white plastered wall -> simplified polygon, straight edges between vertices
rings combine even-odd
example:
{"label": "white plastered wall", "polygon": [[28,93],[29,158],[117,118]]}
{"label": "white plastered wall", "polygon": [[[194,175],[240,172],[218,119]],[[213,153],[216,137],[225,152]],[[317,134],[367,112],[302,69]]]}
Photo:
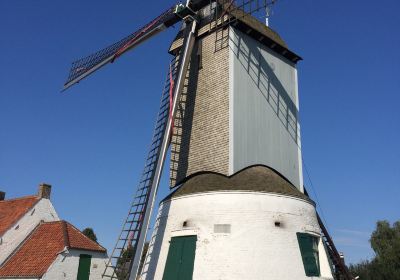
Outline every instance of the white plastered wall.
{"label": "white plastered wall", "polygon": [[37,203],[33,208],[29,211],[7,231],[0,238],[0,266],[8,257],[26,238],[36,227],[41,221],[49,222],[54,221],[58,221],[59,218],[50,200],[42,198]]}
{"label": "white plastered wall", "polygon": [[88,251],[72,249],[68,249],[58,255],[56,259],[45,274],[42,279],[45,280],[62,280],[60,279],[69,280],[76,280],[78,271],[79,263],[79,258],[81,254],[92,255],[91,263],[90,274],[89,280],[100,280],[103,278],[101,276],[105,269],[105,264],[108,259],[106,253]]}
{"label": "white plastered wall", "polygon": [[[320,231],[317,220],[314,205],[304,200],[280,195],[254,192],[213,192],[180,197],[161,204],[141,279],[152,280],[162,280],[171,238],[175,236],[188,235],[197,235],[196,253],[194,265],[193,280],[241,280],[245,279],[260,280],[280,280],[333,279],[331,273],[324,248],[321,243],[319,247],[321,273],[321,277],[306,277],[296,233],[301,232],[308,232],[318,236]],[[230,233],[215,233],[213,226],[217,224],[229,225]],[[281,226],[276,226],[274,222],[279,222]],[[186,227],[182,226],[186,221]]]}

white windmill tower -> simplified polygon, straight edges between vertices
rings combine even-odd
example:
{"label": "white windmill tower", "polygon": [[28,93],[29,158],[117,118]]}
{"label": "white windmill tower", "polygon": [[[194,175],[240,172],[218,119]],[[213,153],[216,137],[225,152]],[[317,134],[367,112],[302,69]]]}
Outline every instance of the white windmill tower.
{"label": "white windmill tower", "polygon": [[[115,279],[206,280],[213,279],[280,279],[352,279],[316,212],[315,205],[303,188],[297,74],[296,64],[301,58],[289,49],[279,35],[251,15],[268,7],[269,1],[225,1],[195,0],[174,6],[138,31],[107,48],[74,63],[65,87],[69,87],[160,31],[182,20],[183,25],[168,51],[174,56],[163,95],[152,143],[141,181],[103,278]],[[171,152],[170,172],[172,193],[162,200],[143,268],[139,276],[139,265],[156,194],[168,147]]]}

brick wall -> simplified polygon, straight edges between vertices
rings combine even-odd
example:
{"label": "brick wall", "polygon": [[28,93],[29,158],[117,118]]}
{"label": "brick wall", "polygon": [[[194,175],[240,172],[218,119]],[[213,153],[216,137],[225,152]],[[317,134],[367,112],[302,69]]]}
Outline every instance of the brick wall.
{"label": "brick wall", "polygon": [[201,171],[212,171],[228,175],[229,163],[229,62],[228,37],[228,29],[224,29],[206,35],[197,40],[191,59],[190,67],[175,121],[174,130],[171,142],[171,158],[170,173],[172,186],[191,174]]}

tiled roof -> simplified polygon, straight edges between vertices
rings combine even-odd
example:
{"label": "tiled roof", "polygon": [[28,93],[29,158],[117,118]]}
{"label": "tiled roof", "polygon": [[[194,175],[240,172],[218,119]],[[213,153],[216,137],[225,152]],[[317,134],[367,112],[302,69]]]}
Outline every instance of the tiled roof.
{"label": "tiled roof", "polygon": [[68,239],[69,244],[66,246],[72,249],[76,249],[85,250],[91,251],[106,252],[106,249],[87,237],[80,231],[72,225],[68,223],[64,222],[66,226],[67,233]]}
{"label": "tiled roof", "polygon": [[22,245],[5,263],[0,269],[0,278],[7,277],[42,277],[49,267],[54,261],[59,253],[66,247],[68,248],[102,252],[106,252],[106,250],[98,244],[88,238],[72,225],[64,221],[41,223],[30,235]]}
{"label": "tiled roof", "polygon": [[1,236],[20,219],[31,209],[33,208],[36,203],[41,199],[36,196],[28,196],[20,198],[0,201],[0,236]]}

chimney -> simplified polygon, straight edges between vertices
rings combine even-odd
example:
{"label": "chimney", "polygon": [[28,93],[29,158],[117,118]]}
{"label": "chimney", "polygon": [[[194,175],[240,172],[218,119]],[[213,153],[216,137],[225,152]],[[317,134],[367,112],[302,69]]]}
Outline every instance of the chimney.
{"label": "chimney", "polygon": [[38,196],[40,198],[50,199],[51,191],[51,185],[49,184],[42,183],[39,185]]}
{"label": "chimney", "polygon": [[0,191],[0,201],[6,200],[5,199],[5,197],[6,193],[2,191]]}

